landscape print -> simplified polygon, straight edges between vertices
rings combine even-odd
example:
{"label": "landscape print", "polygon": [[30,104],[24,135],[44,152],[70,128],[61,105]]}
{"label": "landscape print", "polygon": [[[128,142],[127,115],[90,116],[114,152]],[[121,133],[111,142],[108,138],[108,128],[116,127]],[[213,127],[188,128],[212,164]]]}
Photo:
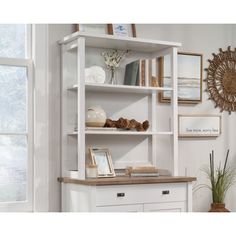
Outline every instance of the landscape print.
{"label": "landscape print", "polygon": [[[198,54],[185,54],[179,53],[178,56],[178,97],[179,101],[191,102],[195,102],[197,103],[201,101],[201,89],[202,77],[201,79],[202,73],[202,55]],[[170,60],[170,56],[165,56],[164,58],[163,69],[164,73],[163,74],[163,86],[166,87],[171,87],[171,73]],[[163,96],[162,99],[170,99],[171,92],[169,91],[165,91],[167,92],[163,92]]]}

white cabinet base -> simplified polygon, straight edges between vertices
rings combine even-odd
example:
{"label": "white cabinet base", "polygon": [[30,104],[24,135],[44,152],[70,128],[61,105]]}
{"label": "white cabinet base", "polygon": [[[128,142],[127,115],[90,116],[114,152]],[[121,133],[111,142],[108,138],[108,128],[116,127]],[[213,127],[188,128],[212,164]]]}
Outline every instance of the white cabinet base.
{"label": "white cabinet base", "polygon": [[183,212],[192,210],[192,190],[192,185],[189,181],[185,183],[149,184],[117,185],[101,186],[91,186],[69,183],[62,183],[62,211],[71,212],[171,212]]}

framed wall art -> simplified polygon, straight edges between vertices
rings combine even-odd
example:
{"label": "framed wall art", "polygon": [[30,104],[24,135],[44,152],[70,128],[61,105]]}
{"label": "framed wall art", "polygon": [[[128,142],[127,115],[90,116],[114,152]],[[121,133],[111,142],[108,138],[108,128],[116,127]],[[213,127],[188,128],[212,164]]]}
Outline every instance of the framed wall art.
{"label": "framed wall art", "polygon": [[114,35],[117,36],[132,37],[136,37],[136,29],[135,24],[108,24],[108,34]]}
{"label": "framed wall art", "polygon": [[109,150],[105,148],[99,149],[101,148],[89,148],[89,153],[92,163],[92,164],[97,165],[98,177],[115,177],[115,173],[111,157]]}
{"label": "framed wall art", "polygon": [[[202,80],[203,62],[203,58],[202,54],[193,53],[189,53],[179,52],[178,55],[178,102],[186,104],[194,104],[198,103],[202,101]],[[171,74],[170,55],[167,55],[158,59],[158,73],[159,83],[161,87],[171,87]],[[159,94],[159,102],[166,103],[170,102],[171,95],[171,91],[165,91],[160,93]]]}
{"label": "framed wall art", "polygon": [[108,34],[108,24],[76,24],[75,27],[75,31],[79,31],[95,33],[100,34]]}
{"label": "framed wall art", "polygon": [[220,135],[221,133],[221,116],[217,115],[179,115],[178,119],[178,123],[179,127],[178,126],[179,133],[179,137],[216,137]]}

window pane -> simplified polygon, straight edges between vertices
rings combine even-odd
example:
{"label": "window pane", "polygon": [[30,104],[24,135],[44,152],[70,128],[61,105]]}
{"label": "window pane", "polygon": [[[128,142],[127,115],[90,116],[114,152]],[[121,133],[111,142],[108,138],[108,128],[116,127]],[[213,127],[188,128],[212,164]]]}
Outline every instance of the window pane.
{"label": "window pane", "polygon": [[27,174],[27,140],[26,136],[10,136],[0,135],[0,202],[25,201],[27,196],[26,192]]}
{"label": "window pane", "polygon": [[27,95],[27,69],[23,67],[4,66],[0,66],[0,133],[5,132],[9,133],[10,132],[26,132],[26,114],[27,99],[26,101]]}
{"label": "window pane", "polygon": [[26,58],[27,55],[26,50],[27,50],[26,43],[26,25],[24,24],[0,24],[0,36],[1,34],[0,41],[0,57],[21,58]]}

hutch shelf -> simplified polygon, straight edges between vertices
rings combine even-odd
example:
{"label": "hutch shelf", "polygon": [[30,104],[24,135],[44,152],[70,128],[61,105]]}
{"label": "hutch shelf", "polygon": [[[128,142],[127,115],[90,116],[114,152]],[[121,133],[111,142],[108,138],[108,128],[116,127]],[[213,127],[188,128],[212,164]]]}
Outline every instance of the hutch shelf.
{"label": "hutch shelf", "polygon": [[[61,65],[62,89],[61,93],[62,109],[62,120],[61,131],[62,143],[61,152],[62,168],[60,180],[62,185],[62,211],[68,211],[192,211],[192,182],[195,178],[178,176],[178,132],[177,73],[177,48],[182,44],[172,42],[126,37],[119,37],[111,35],[101,35],[82,32],[76,32],[62,39],[59,43],[61,47]],[[107,147],[111,152],[115,169],[120,169],[128,166],[153,165],[159,168],[167,168],[171,176],[165,176],[146,178],[135,178],[118,177],[103,179],[86,179],[85,168],[88,155],[88,150],[90,146],[97,147]],[[133,118],[137,120],[149,120],[150,126],[146,132],[122,131],[86,130],[85,123],[85,116],[87,108],[94,105],[101,105],[106,112],[108,117],[114,119],[121,117]],[[85,83],[85,68],[94,65],[105,66],[101,53],[109,49],[128,50],[129,54],[122,62],[119,68],[117,85]],[[151,87],[149,80],[151,73],[157,75],[157,68],[149,70],[149,65],[155,65],[156,58],[170,55],[171,61],[170,65],[171,85],[167,87]],[[137,59],[145,60],[145,86],[133,86],[123,85],[125,65]],[[164,112],[158,112],[157,96],[159,92],[166,92],[171,94],[171,105],[163,108],[169,110]],[[168,116],[163,119],[164,125],[160,125],[160,116]],[[168,153],[161,151],[163,142]],[[71,172],[76,174],[71,178]]]}

